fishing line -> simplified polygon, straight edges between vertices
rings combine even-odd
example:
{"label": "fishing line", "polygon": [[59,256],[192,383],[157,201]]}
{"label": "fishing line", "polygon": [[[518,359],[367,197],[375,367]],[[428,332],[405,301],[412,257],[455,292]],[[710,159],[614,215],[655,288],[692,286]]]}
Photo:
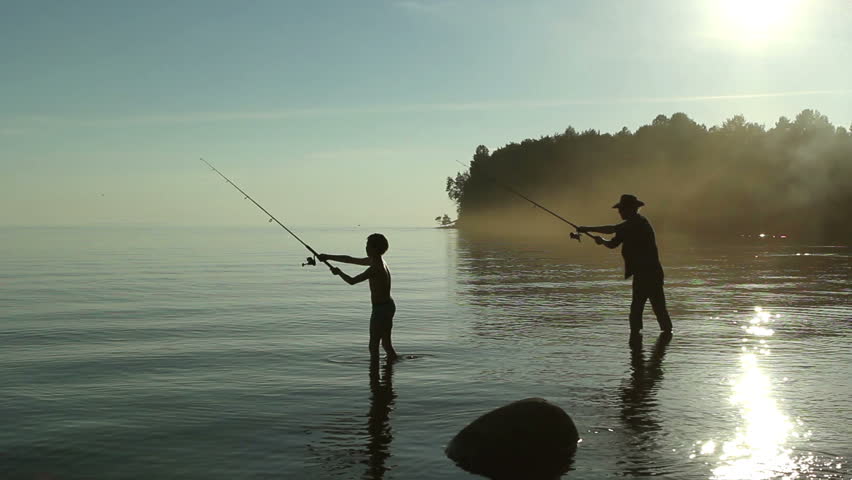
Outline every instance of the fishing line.
{"label": "fishing line", "polygon": [[[318,253],[281,222],[238,186],[206,160],[202,158],[200,160],[206,164],[226,181],[244,195],[245,199],[248,199],[270,217],[269,222],[274,221],[283,228],[298,241],[308,249],[312,253],[313,257],[308,257],[307,262],[302,264],[302,266],[308,265],[315,266]],[[326,264],[330,269],[334,269],[326,260],[321,261]]]}
{"label": "fishing line", "polygon": [[[495,178],[483,172],[482,175],[492,181],[492,182],[531,203],[535,206],[545,211],[553,216],[577,229],[579,228],[577,225],[531,199],[510,186],[501,182]],[[579,242],[581,238],[579,232],[570,232],[570,238],[575,239]],[[465,165],[456,159],[456,162],[470,170],[470,167]],[[592,238],[596,238],[587,232],[581,232]]]}

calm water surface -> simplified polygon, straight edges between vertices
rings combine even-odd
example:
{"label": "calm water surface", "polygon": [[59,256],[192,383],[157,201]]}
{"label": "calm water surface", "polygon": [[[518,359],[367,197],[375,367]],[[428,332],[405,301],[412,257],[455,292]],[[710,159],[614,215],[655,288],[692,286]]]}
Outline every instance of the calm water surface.
{"label": "calm water surface", "polygon": [[[586,243],[508,245],[466,238],[449,229],[386,229],[397,306],[394,337],[398,352],[415,356],[371,373],[367,362],[368,286],[348,286],[320,267],[300,267],[306,251],[282,230],[271,227],[254,229],[0,228],[0,479],[117,479],[455,479],[478,478],[457,468],[442,452],[451,437],[477,416],[511,401],[539,395],[561,406],[572,416],[583,438],[568,478],[585,479],[658,476],[675,479],[852,479],[852,316],[849,248],[765,242],[739,247],[689,248],[662,245],[668,297],[676,331],[672,342],[660,341],[649,306],[642,348],[631,349],[626,339],[630,284],[621,279],[621,256]],[[297,233],[319,250],[360,256],[368,229],[305,229]]]}

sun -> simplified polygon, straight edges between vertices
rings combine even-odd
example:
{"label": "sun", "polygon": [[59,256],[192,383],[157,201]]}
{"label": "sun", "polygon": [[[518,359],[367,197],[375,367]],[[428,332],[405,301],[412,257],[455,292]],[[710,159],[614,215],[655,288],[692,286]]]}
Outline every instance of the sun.
{"label": "sun", "polygon": [[746,44],[763,44],[775,37],[781,35],[790,28],[801,0],[722,0],[717,3],[720,26],[726,36],[736,41]]}

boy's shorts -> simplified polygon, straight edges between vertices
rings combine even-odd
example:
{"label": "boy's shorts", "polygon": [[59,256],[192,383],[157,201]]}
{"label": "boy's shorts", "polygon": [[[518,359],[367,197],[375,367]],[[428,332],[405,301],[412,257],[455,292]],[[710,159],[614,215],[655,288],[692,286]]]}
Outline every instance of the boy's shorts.
{"label": "boy's shorts", "polygon": [[392,299],[385,303],[373,305],[370,320],[370,333],[371,337],[383,337],[390,334],[393,324],[393,319],[396,309],[394,301]]}

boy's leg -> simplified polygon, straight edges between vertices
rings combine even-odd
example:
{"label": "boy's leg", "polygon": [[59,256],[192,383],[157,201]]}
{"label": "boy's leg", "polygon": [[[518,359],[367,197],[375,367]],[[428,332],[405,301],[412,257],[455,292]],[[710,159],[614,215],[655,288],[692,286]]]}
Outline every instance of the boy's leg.
{"label": "boy's leg", "polygon": [[392,345],[391,339],[391,335],[393,324],[393,318],[395,314],[395,304],[388,313],[387,318],[383,319],[383,334],[381,340],[382,346],[387,355],[387,360],[394,360],[398,356]]}
{"label": "boy's leg", "polygon": [[369,350],[371,358],[371,362],[375,362],[378,361],[379,355],[379,344],[382,337],[382,333],[380,329],[380,319],[374,307],[370,319],[369,332],[370,336],[369,341]]}
{"label": "boy's leg", "polygon": [[379,348],[380,338],[378,335],[374,335],[371,331],[369,343],[369,350],[371,358],[378,358],[379,354]]}
{"label": "boy's leg", "polygon": [[393,347],[391,341],[391,331],[392,330],[388,329],[385,336],[382,339],[382,346],[387,355],[388,360],[392,360],[397,358],[398,356]]}

